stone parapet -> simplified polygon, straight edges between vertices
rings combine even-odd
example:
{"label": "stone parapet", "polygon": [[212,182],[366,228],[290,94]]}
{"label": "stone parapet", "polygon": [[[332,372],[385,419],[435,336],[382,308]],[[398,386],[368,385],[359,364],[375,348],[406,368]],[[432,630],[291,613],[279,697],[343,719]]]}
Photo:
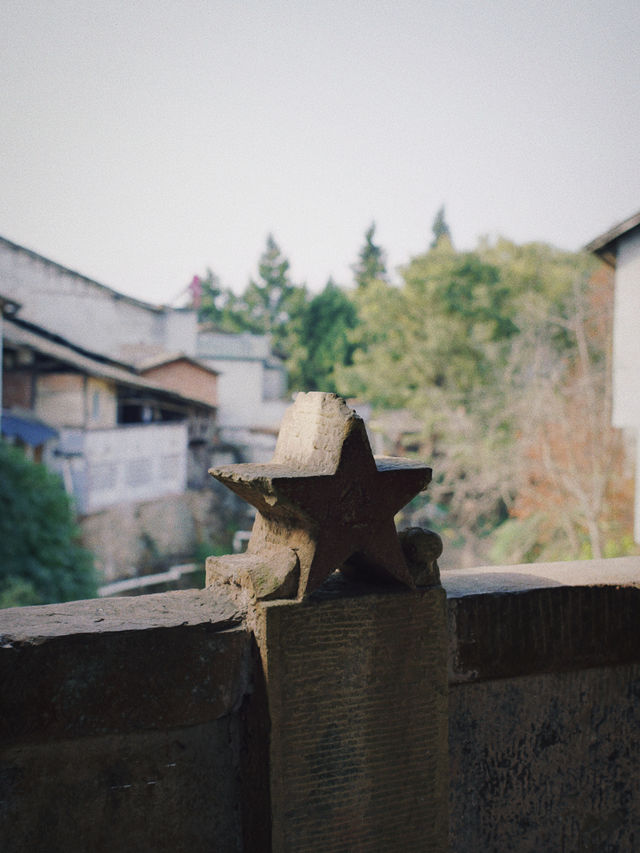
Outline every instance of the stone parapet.
{"label": "stone parapet", "polygon": [[87,601],[0,611],[0,852],[61,853],[198,850],[242,850],[240,755],[245,736],[241,709],[250,684],[250,641],[237,608],[222,595],[191,591],[132,598]]}
{"label": "stone parapet", "polygon": [[271,724],[270,763],[273,851],[431,851],[447,850],[448,779],[445,597],[441,587],[418,592],[374,588],[337,579],[304,602],[285,601],[259,604],[256,632],[264,663]]}
{"label": "stone parapet", "polygon": [[506,850],[528,853],[543,851],[628,851],[636,849],[640,810],[638,782],[640,707],[640,557],[609,560],[485,568],[441,573],[448,594],[449,650],[450,845],[452,853],[480,850]]}
{"label": "stone parapet", "polygon": [[503,567],[492,566],[443,572],[442,582],[447,592],[450,646],[449,651],[449,680],[452,685],[468,681],[490,680],[548,672],[612,665],[640,660],[640,557],[605,560],[516,565]]}
{"label": "stone parapet", "polygon": [[231,713],[241,702],[249,681],[249,643],[240,613],[232,602],[207,591],[187,591],[132,598],[94,600],[0,611],[0,682],[3,688],[0,703],[0,743],[18,739],[34,741],[159,729],[199,724]]}
{"label": "stone parapet", "polygon": [[335,574],[325,586],[303,600],[253,602],[254,645],[241,598],[230,599],[224,588],[0,611],[0,851],[194,851],[379,850],[385,853],[441,849],[449,812],[451,851],[635,850],[640,816],[638,789],[640,706],[640,557],[628,559],[443,572],[447,603],[441,587],[419,590],[342,580]]}

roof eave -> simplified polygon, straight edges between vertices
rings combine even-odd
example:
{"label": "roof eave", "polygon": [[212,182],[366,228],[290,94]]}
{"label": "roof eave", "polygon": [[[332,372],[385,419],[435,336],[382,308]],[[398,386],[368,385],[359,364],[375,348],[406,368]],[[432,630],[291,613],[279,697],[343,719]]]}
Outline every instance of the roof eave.
{"label": "roof eave", "polygon": [[639,212],[614,226],[593,240],[584,247],[586,251],[590,252],[598,256],[606,263],[615,268],[617,257],[617,241],[623,236],[640,227],[640,212]]}

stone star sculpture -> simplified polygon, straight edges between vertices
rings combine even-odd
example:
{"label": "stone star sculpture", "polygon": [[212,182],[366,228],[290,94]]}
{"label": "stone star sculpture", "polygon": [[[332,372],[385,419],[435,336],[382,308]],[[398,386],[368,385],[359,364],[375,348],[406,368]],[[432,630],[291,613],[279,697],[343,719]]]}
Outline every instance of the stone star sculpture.
{"label": "stone star sculpture", "polygon": [[431,481],[431,469],[417,461],[393,457],[373,457],[363,420],[337,395],[315,392],[300,394],[285,414],[272,461],[266,464],[239,464],[212,468],[209,473],[258,509],[246,554],[208,559],[207,580],[233,575],[236,582],[249,585],[258,599],[308,596],[338,567],[351,576],[398,582],[415,589],[414,580],[405,561],[394,523],[394,515]]}

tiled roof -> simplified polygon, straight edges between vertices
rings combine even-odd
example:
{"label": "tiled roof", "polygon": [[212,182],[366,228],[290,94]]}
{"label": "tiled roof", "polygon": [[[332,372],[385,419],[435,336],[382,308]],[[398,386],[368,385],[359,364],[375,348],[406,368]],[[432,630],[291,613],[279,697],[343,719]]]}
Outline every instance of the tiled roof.
{"label": "tiled roof", "polygon": [[55,339],[48,335],[45,330],[40,330],[32,325],[4,319],[4,343],[12,343],[35,351],[48,356],[91,376],[107,379],[126,386],[144,389],[190,403],[195,403],[200,406],[209,405],[198,399],[189,397],[146,379],[118,364],[102,358],[93,358],[90,353],[80,350],[56,337]]}

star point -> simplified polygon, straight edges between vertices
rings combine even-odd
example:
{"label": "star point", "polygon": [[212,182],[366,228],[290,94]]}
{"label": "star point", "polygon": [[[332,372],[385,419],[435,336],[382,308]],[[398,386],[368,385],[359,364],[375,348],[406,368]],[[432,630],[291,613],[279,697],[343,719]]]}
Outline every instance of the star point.
{"label": "star point", "polygon": [[402,458],[373,456],[363,420],[337,395],[318,392],[299,394],[285,414],[272,461],[265,464],[239,464],[213,468],[209,473],[258,509],[247,552],[257,556],[286,546],[297,554],[299,566],[298,598],[302,598],[321,585],[334,570],[343,566],[350,575],[398,582],[414,588],[414,582],[405,562],[393,519],[396,513],[431,481],[431,469],[419,462]]}

